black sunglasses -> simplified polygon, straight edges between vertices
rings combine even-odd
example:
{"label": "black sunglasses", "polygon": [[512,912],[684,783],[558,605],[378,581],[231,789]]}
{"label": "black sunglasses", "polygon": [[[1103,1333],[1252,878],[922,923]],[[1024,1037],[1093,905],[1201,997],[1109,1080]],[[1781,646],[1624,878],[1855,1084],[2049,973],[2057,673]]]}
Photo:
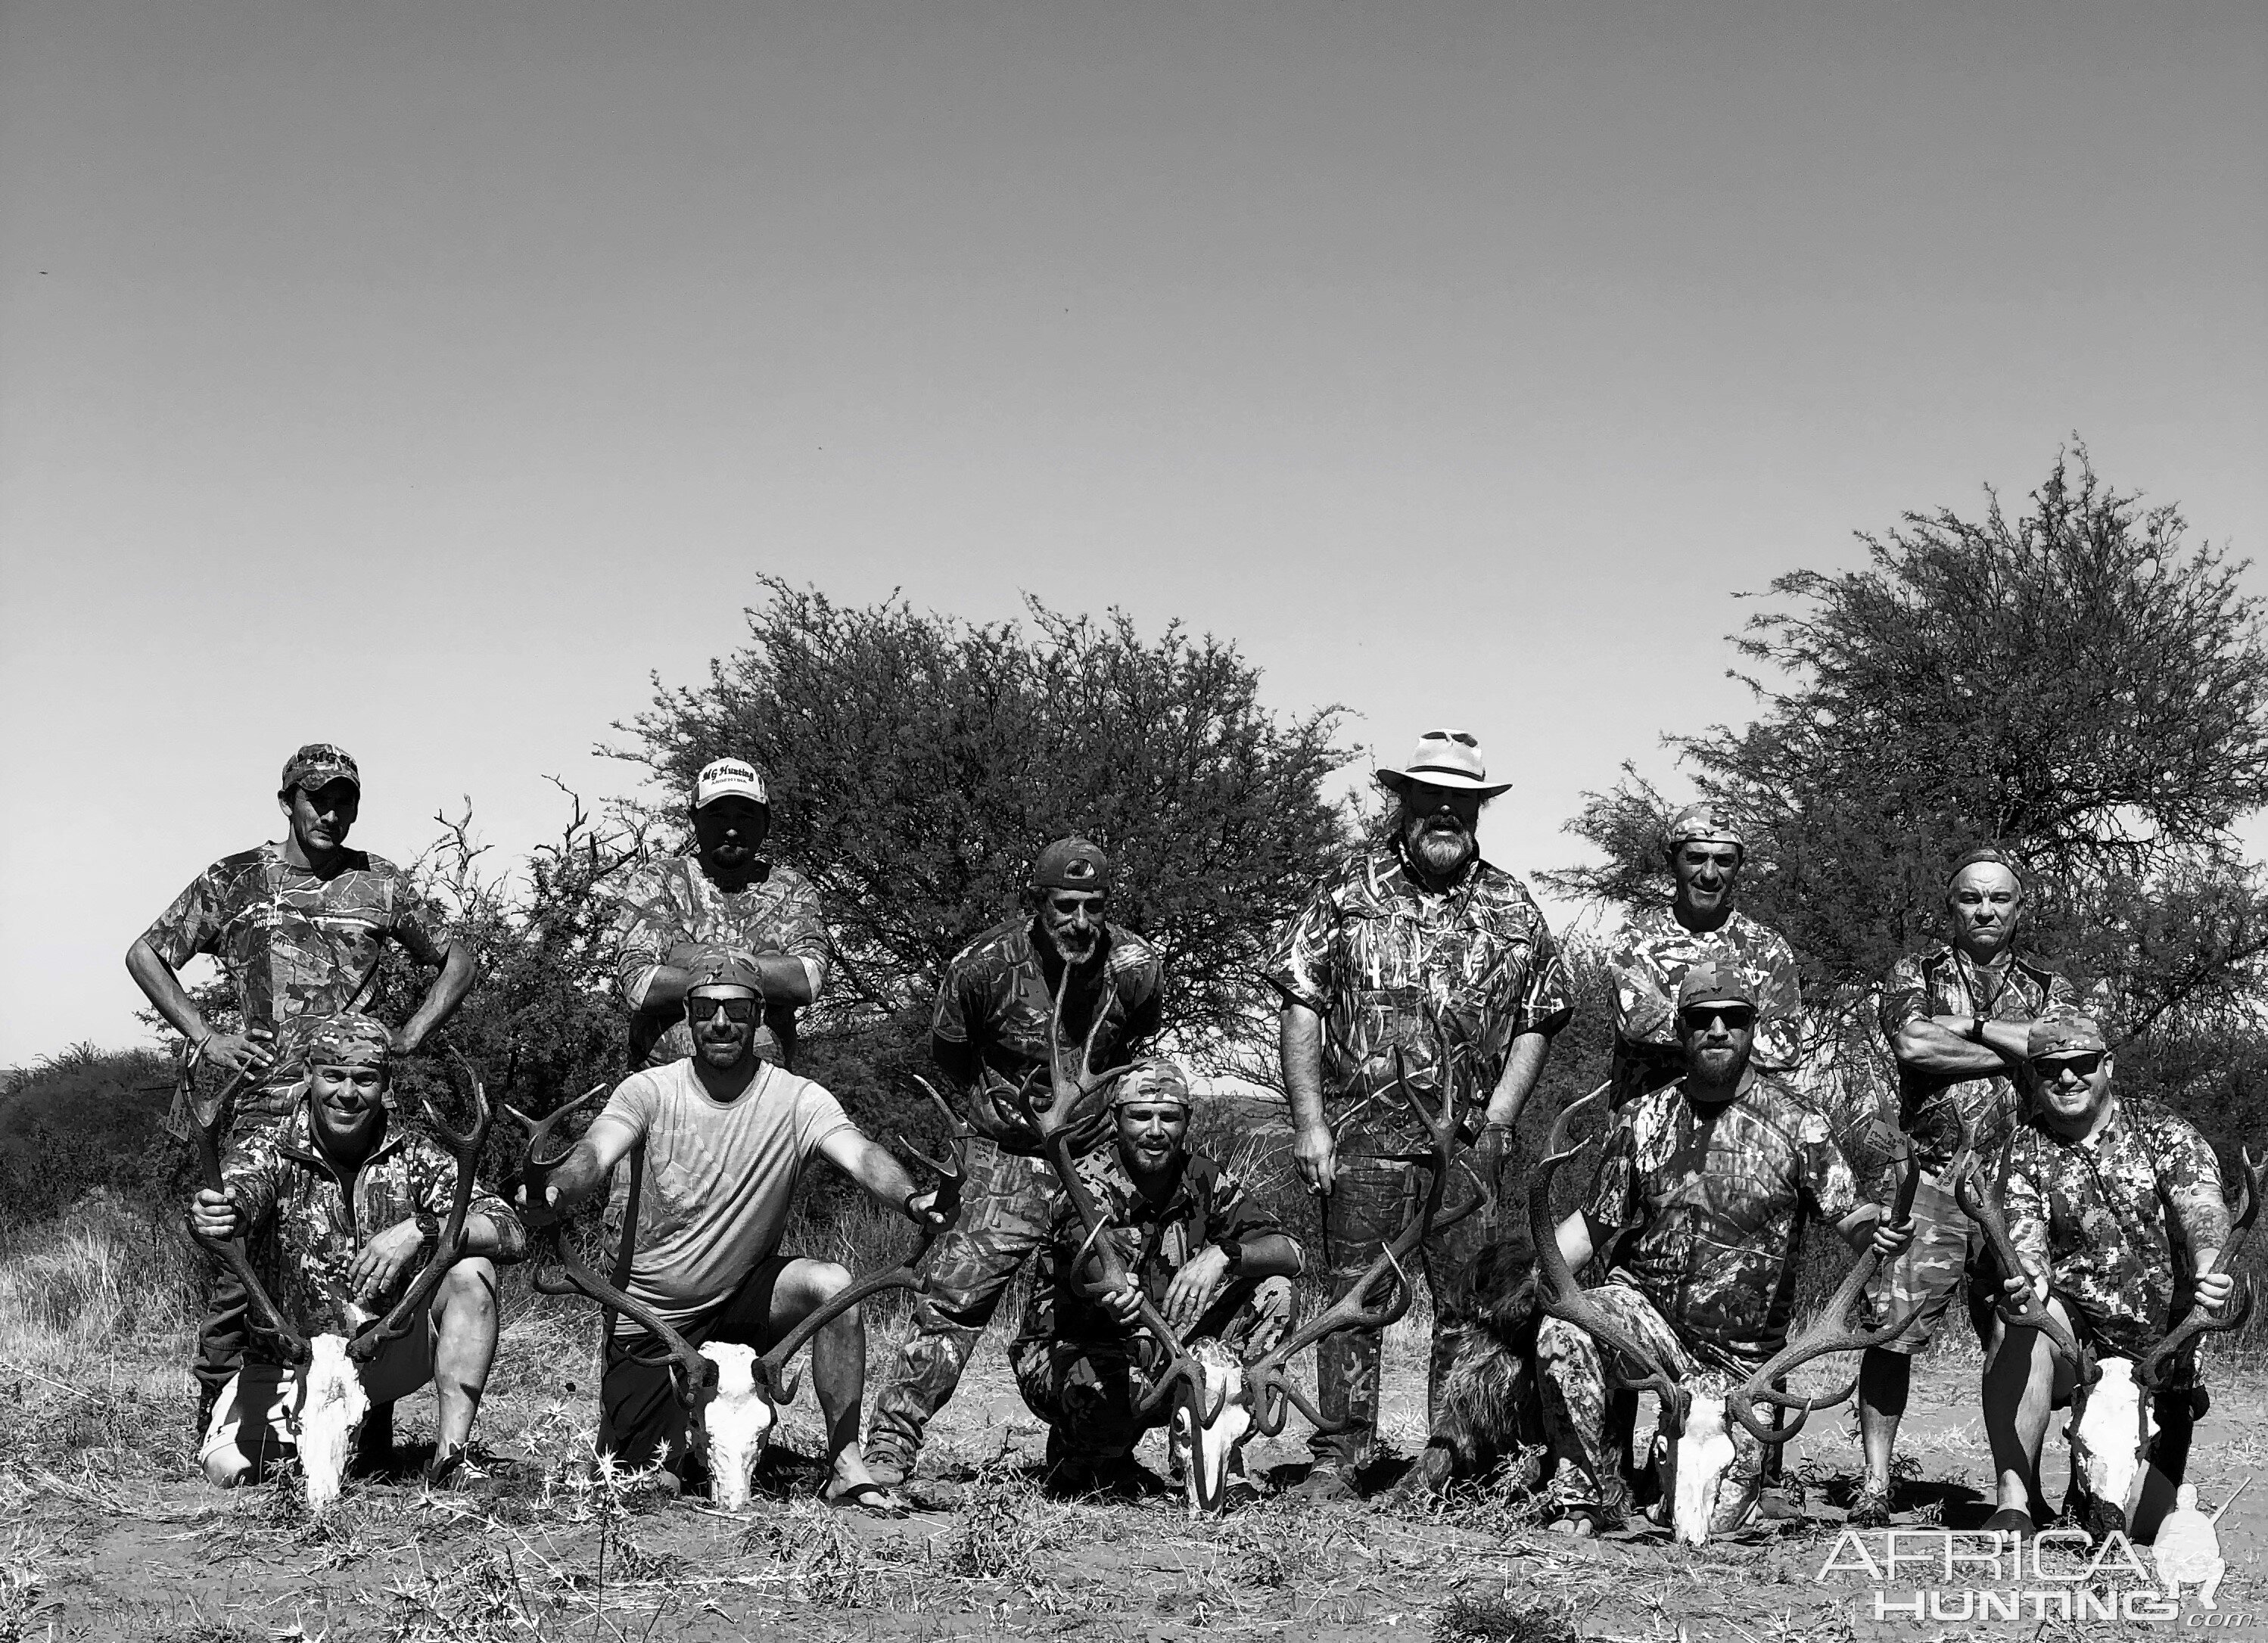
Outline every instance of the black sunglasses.
{"label": "black sunglasses", "polygon": [[2094,1052],[2066,1057],[2043,1057],[2032,1060],[2030,1065],[2035,1074],[2043,1082],[2052,1084],[2059,1081],[2064,1072],[2071,1072],[2083,1079],[2092,1078],[2098,1070],[2103,1058],[2103,1052]]}
{"label": "black sunglasses", "polygon": [[696,1023],[706,1020],[720,1012],[730,1020],[738,1024],[748,1024],[756,1018],[757,1006],[755,1000],[747,998],[708,998],[693,997],[686,1000],[686,1012],[688,1021]]}
{"label": "black sunglasses", "polygon": [[1687,1030],[1697,1033],[1706,1030],[1712,1021],[1721,1020],[1729,1031],[1742,1031],[1753,1027],[1756,1013],[1750,1006],[1727,1005],[1697,1005],[1680,1013],[1681,1020]]}

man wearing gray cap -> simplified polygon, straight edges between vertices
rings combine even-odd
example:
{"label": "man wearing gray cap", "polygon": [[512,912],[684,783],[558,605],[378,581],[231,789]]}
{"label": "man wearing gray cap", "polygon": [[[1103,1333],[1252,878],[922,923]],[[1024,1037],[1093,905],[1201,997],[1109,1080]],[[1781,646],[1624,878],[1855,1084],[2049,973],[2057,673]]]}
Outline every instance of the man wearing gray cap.
{"label": "man wearing gray cap", "polygon": [[[866,1457],[875,1477],[895,1485],[914,1472],[927,1423],[952,1396],[969,1355],[1019,1269],[1043,1244],[1065,1201],[1014,1093],[1020,1090],[1050,1100],[1053,1073],[1086,1072],[1073,1064],[1093,1035],[1094,1072],[1127,1063],[1160,1029],[1163,967],[1154,947],[1108,918],[1114,865],[1099,846],[1073,836],[1051,843],[1035,858],[1023,910],[970,943],[949,965],[935,1000],[932,1055],[976,1132],[965,1146],[962,1220],[939,1240],[931,1257],[931,1287],[916,1307],[915,1327],[874,1409]],[[1049,1033],[1055,996],[1066,976],[1061,1037],[1066,1065],[1051,1069]]]}
{"label": "man wearing gray cap", "polygon": [[[229,1140],[251,1124],[285,1116],[294,1109],[306,1073],[298,1027],[369,1007],[385,943],[394,941],[419,963],[439,971],[408,1021],[392,1030],[391,1054],[412,1053],[456,1010],[475,981],[471,951],[447,937],[401,867],[345,844],[358,814],[360,782],[357,762],[335,745],[310,743],[296,751],[284,766],[276,800],[288,824],[287,838],[223,858],[198,875],[127,952],[126,968],[151,1004],[190,1044],[171,1128],[186,1134],[188,1080],[196,1072],[248,1075],[253,1092],[238,1101]],[[239,1369],[247,1341],[243,1293],[224,1269],[213,1267],[197,1345],[198,1430],[202,1433],[214,1400]],[[200,954],[216,960],[233,992],[234,1027],[210,1022],[180,982],[179,967]],[[363,1427],[366,1449],[391,1443],[384,1417],[376,1411]]]}
{"label": "man wearing gray cap", "polygon": [[[1551,932],[1523,884],[1481,858],[1476,832],[1482,806],[1511,785],[1490,780],[1476,740],[1461,730],[1428,732],[1403,769],[1381,769],[1376,778],[1397,800],[1389,838],[1329,873],[1282,936],[1266,977],[1280,996],[1280,1057],[1295,1131],[1294,1161],[1306,1184],[1323,1199],[1323,1247],[1336,1297],[1351,1287],[1403,1225],[1415,1166],[1432,1144],[1395,1090],[1398,1068],[1417,1086],[1452,1089],[1473,1118],[1471,1168],[1492,1180],[1555,1034],[1572,1015],[1567,975]],[[1298,1489],[1307,1499],[1351,1499],[1375,1440],[1380,1368],[1378,1332],[1350,1330],[1329,1337],[1317,1347],[1321,1411],[1347,1427],[1312,1441],[1316,1466]],[[1437,1415],[1464,1295],[1457,1278],[1491,1234],[1490,1217],[1476,1215],[1429,1239],[1420,1252],[1435,1310],[1429,1396]]]}

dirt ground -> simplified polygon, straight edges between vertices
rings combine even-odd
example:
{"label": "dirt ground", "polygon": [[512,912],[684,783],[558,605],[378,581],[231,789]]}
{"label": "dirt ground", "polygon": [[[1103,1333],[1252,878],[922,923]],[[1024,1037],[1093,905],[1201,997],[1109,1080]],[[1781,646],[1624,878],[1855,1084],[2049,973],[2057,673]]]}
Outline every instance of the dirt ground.
{"label": "dirt ground", "polygon": [[[1255,1484],[1219,1521],[1190,1522],[1179,1499],[1113,1504],[1050,1499],[1034,1482],[1042,1433],[1013,1393],[995,1331],[936,1430],[909,1519],[881,1522],[831,1512],[815,1501],[817,1419],[806,1391],[748,1513],[738,1518],[590,1477],[588,1323],[578,1316],[532,1313],[512,1320],[480,1435],[509,1464],[467,1490],[433,1493],[413,1481],[431,1433],[425,1396],[401,1406],[396,1468],[411,1481],[363,1480],[319,1523],[288,1483],[223,1496],[192,1481],[184,1340],[121,1341],[76,1387],[33,1363],[0,1362],[0,1406],[11,1451],[0,1456],[0,1640],[65,1638],[212,1643],[258,1639],[799,1638],[902,1639],[1061,1636],[1108,1640],[1233,1637],[1765,1640],[2165,1636],[2268,1624],[2268,1487],[2239,1493],[2219,1529],[2228,1570],[2213,1614],[2185,1602],[2183,1621],[2066,1622],[2019,1599],[2020,1622],[1956,1620],[1961,1589],[2012,1584],[1906,1566],[1880,1589],[1894,1603],[1940,1584],[1936,1613],[1873,1615],[1876,1584],[1855,1567],[1819,1577],[1838,1544],[1843,1489],[1858,1465],[1851,1421],[1821,1418],[1789,1457],[1810,1491],[1808,1521],[1695,1553],[1644,1531],[1580,1544],[1540,1534],[1526,1505],[1498,1490],[1471,1493],[1432,1514],[1295,1507],[1270,1497],[1304,1470],[1306,1446],[1295,1434],[1251,1449]],[[1972,1527],[1988,1509],[1973,1352],[1926,1361],[1917,1381],[1901,1528]],[[2268,1458],[2268,1379],[2222,1371],[2191,1472],[2207,1507],[2220,1506]],[[1406,1323],[1389,1337],[1387,1440],[1406,1456],[1423,1442],[1418,1330]],[[2080,1576],[2086,1560],[2058,1549],[2022,1573],[2027,1590]],[[2100,1588],[2142,1586],[2122,1565],[2098,1576]],[[2061,1492],[2060,1437],[2051,1442],[2051,1499]]]}

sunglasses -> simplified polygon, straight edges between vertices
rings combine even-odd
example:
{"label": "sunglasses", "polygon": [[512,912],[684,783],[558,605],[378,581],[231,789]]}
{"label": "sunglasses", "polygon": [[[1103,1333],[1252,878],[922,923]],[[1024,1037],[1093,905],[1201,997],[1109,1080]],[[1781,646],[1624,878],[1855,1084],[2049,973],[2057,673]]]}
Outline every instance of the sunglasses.
{"label": "sunglasses", "polygon": [[1680,1013],[1680,1019],[1687,1031],[1698,1033],[1706,1030],[1713,1022],[1721,1020],[1727,1030],[1738,1032],[1752,1028],[1757,1013],[1751,1006],[1731,1005],[1700,1005]]}
{"label": "sunglasses", "polygon": [[705,1021],[720,1013],[735,1024],[750,1024],[757,1014],[757,1005],[754,999],[694,997],[687,998],[685,1006],[688,1021],[696,1024]]}
{"label": "sunglasses", "polygon": [[2104,1058],[2101,1051],[2067,1057],[2043,1057],[2031,1061],[2030,1065],[2035,1074],[2043,1082],[2051,1084],[2058,1082],[2066,1072],[2084,1079],[2093,1078]]}

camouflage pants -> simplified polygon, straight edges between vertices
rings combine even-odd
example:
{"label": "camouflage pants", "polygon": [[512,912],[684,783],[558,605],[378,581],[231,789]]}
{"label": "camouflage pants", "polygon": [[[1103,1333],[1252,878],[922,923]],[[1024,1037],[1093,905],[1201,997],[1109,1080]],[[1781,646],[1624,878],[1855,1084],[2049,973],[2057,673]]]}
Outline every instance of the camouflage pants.
{"label": "camouflage pants", "polygon": [[[1333,1191],[1323,1202],[1324,1241],[1333,1301],[1344,1295],[1418,1208],[1425,1173],[1389,1159],[1341,1159]],[[1379,1331],[1345,1330],[1328,1337],[1317,1345],[1319,1409],[1329,1418],[1351,1422],[1342,1433],[1313,1435],[1309,1448],[1319,1463],[1345,1467],[1364,1464],[1374,1450],[1381,1378]],[[1429,1352],[1428,1425],[1439,1411],[1442,1389],[1456,1350],[1449,1330],[1469,1312],[1469,1276],[1474,1258],[1494,1234],[1496,1215],[1477,1212],[1447,1230],[1433,1232],[1420,1246],[1414,1264],[1424,1272],[1435,1317]],[[1452,1183],[1451,1198],[1462,1202],[1457,1184]]]}
{"label": "camouflage pants", "polygon": [[917,1306],[914,1335],[904,1345],[869,1420],[866,1456],[910,1465],[919,1452],[926,1424],[953,1395],[969,1355],[1020,1268],[1044,1243],[1052,1219],[1066,1201],[1046,1160],[1004,1153],[994,1142],[977,1137],[966,1146],[962,1219],[936,1245],[929,1259],[930,1291]]}
{"label": "camouflage pants", "polygon": [[[192,1374],[197,1384],[200,1430],[218,1396],[242,1367],[250,1337],[247,1296],[237,1278],[217,1258],[202,1253],[204,1281],[203,1308],[198,1329]],[[272,1078],[239,1099],[232,1121],[221,1143],[223,1153],[248,1131],[291,1111],[299,1096],[298,1074],[288,1085]]]}
{"label": "camouflage pants", "polygon": [[[1878,1269],[1866,1293],[1866,1311],[1870,1327],[1881,1327],[1911,1308],[1917,1308],[1907,1329],[1879,1350],[1910,1356],[1922,1352],[1942,1326],[1966,1271],[1982,1262],[1984,1272],[1994,1270],[1984,1257],[1982,1232],[1960,1206],[1946,1174],[1930,1173],[1918,1177],[1912,1206],[1915,1238],[1896,1262]],[[1970,1287],[1969,1313],[1981,1343],[1990,1335],[1990,1279],[1982,1279]]]}
{"label": "camouflage pants", "polygon": [[[1617,1462],[1605,1438],[1604,1416],[1609,1392],[1602,1352],[1589,1332],[1557,1318],[1546,1318],[1539,1327],[1536,1349],[1551,1498],[1564,1507],[1593,1507],[1602,1501],[1602,1480],[1616,1477]],[[1698,1364],[1664,1317],[1646,1297],[1626,1284],[1611,1281],[1583,1293],[1658,1355],[1666,1367],[1693,1392],[1724,1394],[1736,1379],[1720,1367]],[[1727,1421],[1734,1454],[1723,1486],[1736,1492],[1742,1515],[1760,1488],[1766,1447],[1737,1421]],[[1634,1377],[1640,1367],[1619,1359],[1616,1372]],[[1755,1411],[1769,1418],[1771,1406],[1758,1403]]]}

